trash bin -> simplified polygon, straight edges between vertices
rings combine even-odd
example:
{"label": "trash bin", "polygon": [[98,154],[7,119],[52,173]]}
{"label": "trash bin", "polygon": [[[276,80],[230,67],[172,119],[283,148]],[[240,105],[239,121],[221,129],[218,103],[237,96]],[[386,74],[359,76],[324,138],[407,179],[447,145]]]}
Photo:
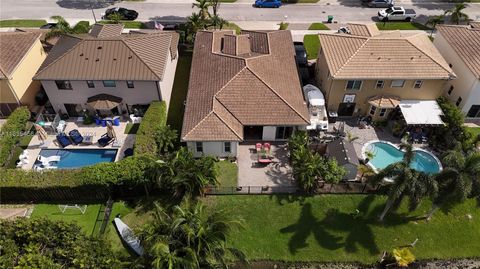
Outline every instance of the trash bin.
{"label": "trash bin", "polygon": [[328,15],[327,19],[327,23],[333,23],[333,17],[334,19],[333,15]]}
{"label": "trash bin", "polygon": [[337,112],[329,111],[328,113],[329,123],[336,123],[336,121],[338,117],[338,116]]}

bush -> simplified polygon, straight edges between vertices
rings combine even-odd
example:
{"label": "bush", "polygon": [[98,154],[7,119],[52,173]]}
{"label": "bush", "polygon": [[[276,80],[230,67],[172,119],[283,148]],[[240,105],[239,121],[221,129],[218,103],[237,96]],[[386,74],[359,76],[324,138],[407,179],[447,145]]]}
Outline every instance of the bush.
{"label": "bush", "polygon": [[151,103],[143,118],[141,123],[137,132],[135,144],[134,149],[135,154],[141,154],[153,156],[157,156],[159,152],[158,146],[156,142],[156,137],[166,125],[167,116],[166,103],[156,101]]}
{"label": "bush", "polygon": [[0,131],[0,167],[3,167],[6,163],[10,154],[14,148],[16,144],[20,141],[25,130],[27,121],[30,117],[30,113],[27,107],[19,107],[9,116],[6,122],[2,127]]}
{"label": "bush", "polygon": [[279,30],[287,30],[287,29],[289,25],[289,23],[281,22],[279,28]]}

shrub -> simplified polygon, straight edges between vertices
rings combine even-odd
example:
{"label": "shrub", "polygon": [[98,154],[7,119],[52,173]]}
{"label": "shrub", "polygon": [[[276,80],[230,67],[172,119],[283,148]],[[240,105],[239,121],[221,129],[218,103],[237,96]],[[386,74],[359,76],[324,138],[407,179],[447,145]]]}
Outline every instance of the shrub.
{"label": "shrub", "polygon": [[20,140],[25,130],[27,121],[30,117],[30,113],[27,107],[19,107],[9,116],[6,122],[2,127],[0,131],[0,167],[4,166],[7,161],[10,154],[15,146]]}
{"label": "shrub", "polygon": [[290,23],[281,22],[279,28],[279,30],[286,30],[288,28],[289,24]]}
{"label": "shrub", "polygon": [[165,102],[160,102],[156,101],[151,103],[143,118],[141,123],[137,132],[135,144],[134,149],[135,154],[143,154],[153,156],[157,156],[159,152],[157,143],[156,142],[156,135],[162,131],[160,130],[166,126],[167,115],[166,104]]}

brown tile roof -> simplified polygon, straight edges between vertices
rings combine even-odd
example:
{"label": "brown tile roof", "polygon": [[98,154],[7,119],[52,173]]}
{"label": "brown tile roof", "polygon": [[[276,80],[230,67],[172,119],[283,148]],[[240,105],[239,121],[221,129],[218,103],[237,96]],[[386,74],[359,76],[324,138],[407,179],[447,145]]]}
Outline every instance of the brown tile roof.
{"label": "brown tile roof", "polygon": [[480,21],[473,21],[468,24],[470,24],[472,28],[480,28]]}
{"label": "brown tile roof", "polygon": [[178,40],[177,33],[167,32],[150,34],[118,34],[117,36],[97,37],[87,34],[72,36],[68,35],[61,38],[49,54],[34,78],[38,80],[53,80],[57,79],[68,80],[138,80],[157,81],[162,80],[169,52],[177,49]]}
{"label": "brown tile roof", "polygon": [[378,96],[374,96],[368,99],[368,103],[375,106],[379,108],[394,108],[398,106],[400,104],[401,98],[397,97],[398,96],[394,96],[376,95]]}
{"label": "brown tile roof", "polygon": [[454,73],[426,35],[422,33],[406,36],[396,32],[372,37],[355,36],[347,34],[319,34],[321,46],[327,62],[330,73],[335,79],[424,79],[448,79],[454,77]]}
{"label": "brown tile roof", "polygon": [[40,38],[41,34],[39,33],[10,32],[9,32],[0,32],[0,79],[9,79],[12,75],[16,68],[20,63],[24,57],[32,47],[36,41]]}
{"label": "brown tile roof", "polygon": [[90,35],[99,38],[115,37],[121,35],[122,32],[124,27],[123,24],[94,24],[90,32]]}
{"label": "brown tile roof", "polygon": [[294,56],[293,42],[289,31],[242,31],[241,35],[235,36],[233,31],[205,31],[197,33],[194,50],[182,134],[182,141],[243,141],[243,125],[308,125],[308,113],[302,95],[300,82],[296,68]]}
{"label": "brown tile roof", "polygon": [[478,78],[480,78],[480,28],[470,28],[466,26],[448,26],[442,25],[437,28],[439,32],[445,39],[462,60],[473,73]]}
{"label": "brown tile roof", "polygon": [[350,35],[369,37],[376,36],[380,35],[380,32],[377,27],[375,23],[348,23],[347,26],[350,31]]}

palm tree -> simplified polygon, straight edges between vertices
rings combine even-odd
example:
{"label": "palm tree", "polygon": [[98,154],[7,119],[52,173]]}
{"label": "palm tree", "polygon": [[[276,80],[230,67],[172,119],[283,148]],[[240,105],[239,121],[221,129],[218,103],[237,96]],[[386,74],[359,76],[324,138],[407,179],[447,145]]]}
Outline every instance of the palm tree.
{"label": "palm tree", "polygon": [[436,28],[437,24],[443,23],[445,18],[444,17],[446,16],[442,15],[437,15],[432,17],[427,21],[426,26],[430,25],[432,26],[432,30],[430,36],[432,36]]}
{"label": "palm tree", "polygon": [[210,20],[211,24],[214,28],[215,29],[217,29],[217,26],[219,30],[223,29],[224,24],[225,26],[229,22],[219,16],[217,15],[213,15]]}
{"label": "palm tree", "polygon": [[195,13],[191,13],[193,14],[187,18],[187,26],[185,29],[185,42],[190,43],[194,43],[196,33],[200,30],[206,28],[205,22],[201,19],[199,14]]}
{"label": "palm tree", "polygon": [[176,130],[172,129],[168,125],[163,127],[158,130],[155,136],[158,152],[159,155],[166,153],[170,150],[174,149],[175,145],[174,144],[177,138],[177,134]]}
{"label": "palm tree", "polygon": [[375,173],[372,168],[366,165],[361,164],[361,165],[358,166],[358,170],[361,174],[360,173],[360,177],[361,181],[364,177],[366,178],[370,178],[370,177],[375,175]]}
{"label": "palm tree", "polygon": [[454,23],[459,24],[461,20],[468,20],[469,18],[469,16],[465,13],[463,11],[466,7],[464,3],[459,3],[455,5],[455,7],[445,12],[445,15],[450,15],[450,20]]}
{"label": "palm tree", "polygon": [[75,34],[88,33],[89,29],[90,29],[89,24],[84,23],[80,22],[72,28],[68,22],[61,16],[52,16],[51,19],[56,21],[57,22],[56,26],[51,29],[45,36],[45,40],[47,40],[54,37],[59,37],[63,35],[70,34]]}
{"label": "palm tree", "polygon": [[211,2],[208,0],[195,0],[195,3],[192,4],[192,8],[196,8],[195,7],[199,9],[199,13],[198,13],[201,19],[205,22],[210,18],[210,16],[209,7],[211,6]]}
{"label": "palm tree", "polygon": [[308,147],[300,147],[291,152],[291,158],[293,170],[293,174],[296,182],[299,188],[308,193],[313,193],[317,189],[319,182],[319,177],[320,173],[319,168],[323,165],[323,161],[322,157],[318,154],[312,153]]}

